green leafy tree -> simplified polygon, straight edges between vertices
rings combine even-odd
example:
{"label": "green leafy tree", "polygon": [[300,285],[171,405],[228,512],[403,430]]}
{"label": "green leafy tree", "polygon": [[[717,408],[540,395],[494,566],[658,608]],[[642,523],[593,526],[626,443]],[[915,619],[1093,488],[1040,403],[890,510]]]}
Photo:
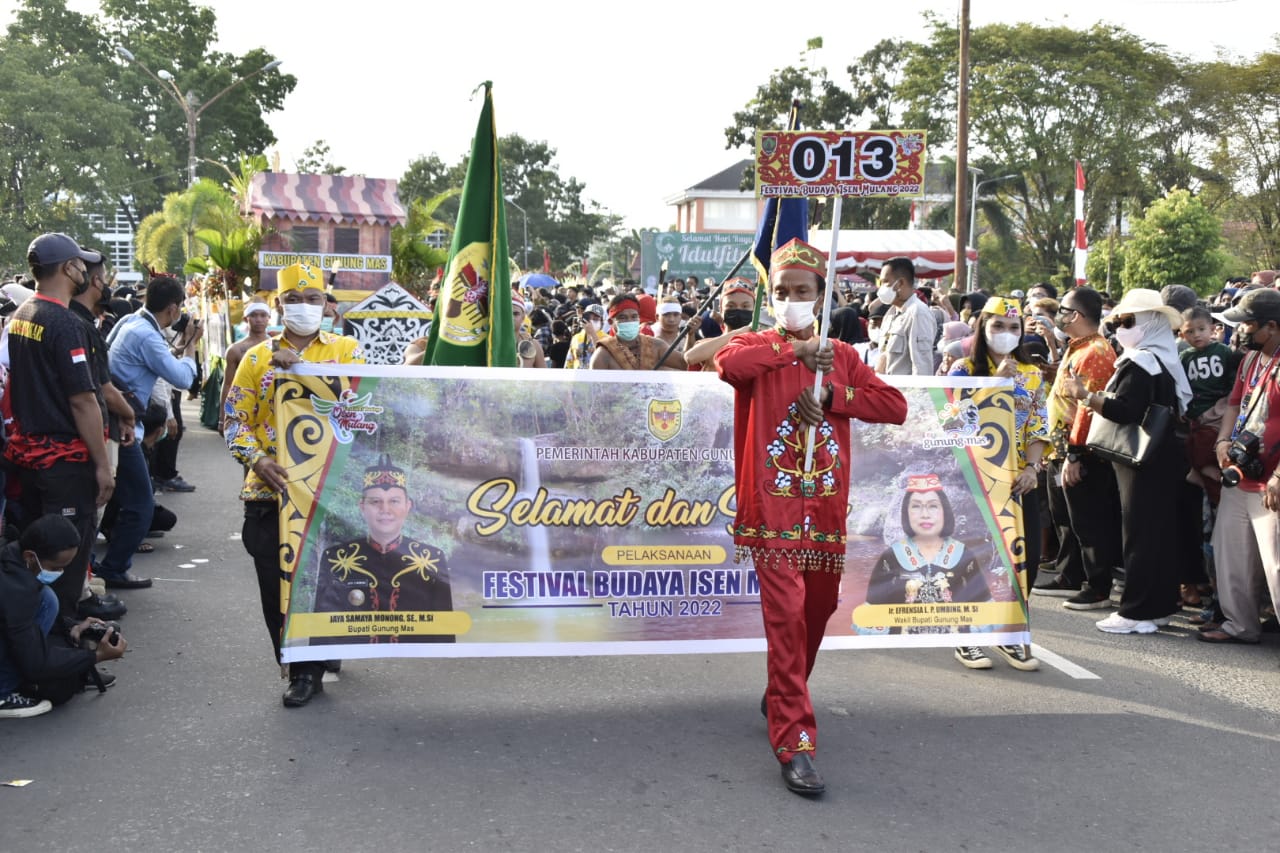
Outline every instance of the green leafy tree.
{"label": "green leafy tree", "polygon": [[334,165],[330,158],[330,146],[328,142],[322,139],[317,141],[303,151],[301,158],[296,163],[297,173],[308,174],[333,175],[343,175],[346,171],[345,167]]}
{"label": "green leafy tree", "polygon": [[1280,52],[1261,53],[1256,59],[1237,64],[1224,60],[1204,66],[1201,73],[1201,98],[1210,103],[1216,143],[1211,154],[1219,180],[1207,195],[1221,199],[1223,216],[1244,226],[1233,230],[1232,246],[1252,269],[1280,267]]}
{"label": "green leafy tree", "polygon": [[107,189],[128,187],[134,176],[124,151],[141,143],[141,134],[131,126],[127,109],[106,99],[94,65],[77,56],[51,56],[41,45],[11,37],[0,40],[0,246],[8,256],[25,255],[25,246],[34,235],[46,230],[64,230],[89,243],[92,234],[83,215],[104,210]]}
{"label": "green leafy tree", "polygon": [[[69,11],[66,0],[23,0],[0,50],[5,55],[16,44],[29,45],[42,53],[47,77],[56,78],[62,68],[85,67],[82,82],[99,93],[91,104],[52,98],[47,102],[98,134],[110,154],[97,155],[94,146],[62,146],[56,134],[36,147],[74,153],[84,174],[94,176],[94,196],[121,205],[135,222],[145,213],[158,210],[164,197],[187,186],[187,120],[178,94],[201,112],[196,140],[201,173],[213,169],[206,160],[233,166],[240,151],[264,151],[276,140],[263,115],[281,108],[297,79],[277,70],[260,73],[275,57],[261,48],[238,55],[210,49],[218,37],[214,10],[183,0],[102,0],[97,17]],[[135,58],[129,62],[116,49],[124,48]],[[171,83],[157,78],[161,71],[172,77]]]}
{"label": "green leafy tree", "polygon": [[[522,246],[527,215],[531,266],[540,265],[540,251],[545,247],[551,255],[553,269],[561,269],[582,257],[594,241],[608,233],[606,218],[594,203],[583,197],[587,186],[575,178],[561,176],[555,160],[557,151],[544,141],[530,141],[517,134],[509,134],[498,141],[503,173],[503,194],[525,211],[523,215],[513,207],[507,210],[508,239],[516,262],[523,262],[524,254],[513,247]],[[462,186],[466,171],[468,156],[448,168],[436,153],[412,162],[398,184],[400,200],[407,206],[415,199],[429,198]],[[457,200],[451,195],[434,211],[434,218],[451,224],[456,218]]]}
{"label": "green leafy tree", "polygon": [[[1142,158],[1148,136],[1159,123],[1158,105],[1168,98],[1177,74],[1177,63],[1160,49],[1119,28],[1099,25],[1085,31],[1025,24],[997,24],[976,28],[971,35],[970,122],[973,147],[1023,176],[1023,181],[1005,190],[1009,217],[1032,249],[1035,267],[1028,271],[1032,278],[1048,278],[1070,267],[1074,235],[1074,159],[1086,163],[1091,202],[1087,214],[1087,231],[1092,237],[1104,233],[1113,199],[1140,198],[1148,192]],[[950,24],[934,19],[929,42],[912,49],[898,94],[933,119],[929,126],[945,128],[929,139],[932,146],[947,140],[945,121],[956,111],[958,31]]]}
{"label": "green leafy tree", "polygon": [[1122,278],[1125,290],[1141,287],[1159,289],[1170,284],[1185,284],[1202,294],[1208,294],[1220,286],[1219,276],[1225,259],[1218,249],[1221,241],[1221,223],[1199,200],[1186,190],[1175,190],[1163,199],[1152,203],[1141,218],[1134,223],[1132,236],[1125,246],[1125,263]]}

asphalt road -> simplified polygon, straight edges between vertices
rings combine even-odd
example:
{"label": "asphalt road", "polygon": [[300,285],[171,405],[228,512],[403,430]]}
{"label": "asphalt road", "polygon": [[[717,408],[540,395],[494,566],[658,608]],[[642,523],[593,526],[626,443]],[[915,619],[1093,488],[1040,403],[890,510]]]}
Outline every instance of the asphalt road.
{"label": "asphalt road", "polygon": [[1034,600],[1034,637],[1050,665],[1035,673],[965,670],[944,650],[823,653],[812,680],[828,794],[808,801],[784,790],[757,706],[765,678],[763,655],[347,662],[339,681],[305,709],[286,710],[260,613],[252,569],[239,541],[238,470],[214,434],[196,425],[183,442],[182,473],[199,491],[162,497],[180,523],[135,569],[156,578],[154,589],[127,593],[129,655],[108,667],[120,680],[106,695],[85,694],[42,718],[0,721],[0,781],[32,779],[28,787],[0,787],[0,851],[46,850],[179,851],[301,850],[664,851],[743,850],[892,851],[1277,850],[1276,759],[1280,749],[1280,641],[1269,635],[1260,647],[1208,646],[1178,623],[1151,636],[1106,636],[1091,625],[1100,615],[1064,612],[1058,600]]}

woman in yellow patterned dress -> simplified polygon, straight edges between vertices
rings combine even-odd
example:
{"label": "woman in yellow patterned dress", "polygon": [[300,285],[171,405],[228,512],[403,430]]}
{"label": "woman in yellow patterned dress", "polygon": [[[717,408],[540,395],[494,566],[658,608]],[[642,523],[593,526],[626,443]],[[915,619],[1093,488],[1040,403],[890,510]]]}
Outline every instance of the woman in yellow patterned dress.
{"label": "woman in yellow patterned dress", "polygon": [[[955,363],[949,376],[1008,377],[1014,380],[1015,428],[1014,433],[1018,472],[1011,491],[1021,504],[1024,534],[1022,570],[1025,574],[1025,590],[1030,590],[1034,583],[1041,550],[1041,531],[1039,507],[1035,491],[1043,457],[1048,448],[1046,392],[1041,371],[1027,356],[1022,347],[1022,318],[1017,302],[1010,299],[992,298],[983,305],[974,339],[972,355]],[[1039,668],[1028,646],[999,646],[995,649],[1015,668],[1026,670]],[[991,662],[978,647],[956,649],[956,657],[968,668],[990,668]]]}

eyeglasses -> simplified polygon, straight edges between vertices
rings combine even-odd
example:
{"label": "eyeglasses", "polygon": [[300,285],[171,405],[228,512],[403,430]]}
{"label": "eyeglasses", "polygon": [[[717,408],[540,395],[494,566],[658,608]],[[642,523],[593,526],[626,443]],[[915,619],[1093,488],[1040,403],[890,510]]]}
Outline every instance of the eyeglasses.
{"label": "eyeglasses", "polygon": [[1136,319],[1134,315],[1122,316],[1124,317],[1115,318],[1110,321],[1110,325],[1114,328],[1122,328],[1129,329],[1134,327],[1136,323]]}
{"label": "eyeglasses", "polygon": [[1068,314],[1079,313],[1077,309],[1074,309],[1064,305],[1057,310],[1056,315],[1060,317]]}

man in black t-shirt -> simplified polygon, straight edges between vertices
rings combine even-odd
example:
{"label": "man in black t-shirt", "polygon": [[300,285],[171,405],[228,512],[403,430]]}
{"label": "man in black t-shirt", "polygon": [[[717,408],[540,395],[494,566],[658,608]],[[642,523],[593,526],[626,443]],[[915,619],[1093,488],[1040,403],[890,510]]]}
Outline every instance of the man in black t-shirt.
{"label": "man in black t-shirt", "polygon": [[87,265],[101,260],[100,254],[83,250],[66,234],[47,233],[32,241],[27,256],[36,284],[36,294],[15,312],[9,324],[10,375],[5,401],[11,420],[4,458],[17,470],[21,484],[21,505],[28,521],[52,512],[72,520],[80,533],[80,550],[53,587],[63,616],[73,619],[88,568],[89,554],[96,535],[96,510],[110,498],[115,481],[107,456],[98,387],[91,362],[89,342],[83,325],[67,307],[73,296],[89,287]]}
{"label": "man in black t-shirt", "polygon": [[89,283],[87,289],[75,295],[69,305],[72,312],[83,324],[89,345],[89,355],[100,398],[101,409],[109,438],[124,445],[131,444],[134,439],[135,412],[111,380],[107,346],[103,334],[97,324],[98,319],[108,308],[111,298],[111,289],[108,285],[105,257],[99,255],[98,262],[86,264]]}

